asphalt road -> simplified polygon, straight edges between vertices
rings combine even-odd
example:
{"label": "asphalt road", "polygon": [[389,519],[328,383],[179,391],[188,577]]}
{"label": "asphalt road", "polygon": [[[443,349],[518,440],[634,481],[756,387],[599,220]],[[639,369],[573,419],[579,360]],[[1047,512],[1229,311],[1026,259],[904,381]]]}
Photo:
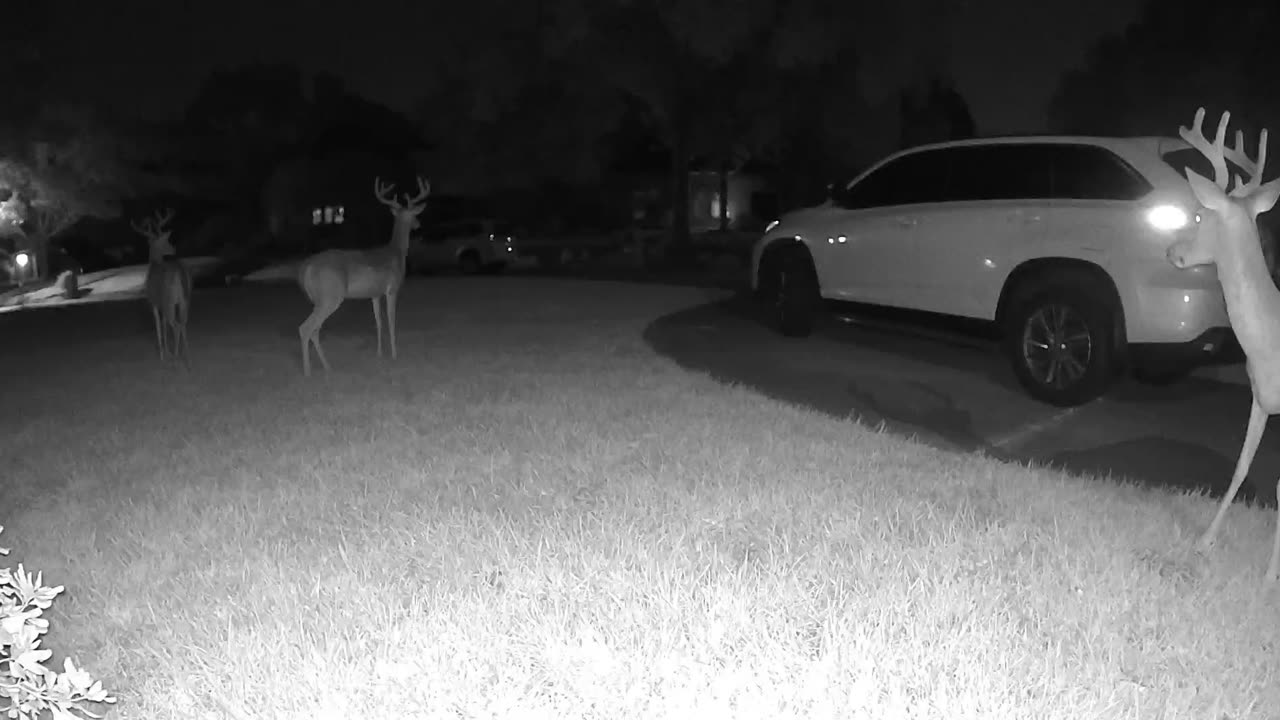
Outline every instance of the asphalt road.
{"label": "asphalt road", "polygon": [[[1057,466],[1073,472],[1126,478],[1149,485],[1202,489],[1219,497],[1228,487],[1251,406],[1248,386],[1195,377],[1160,388],[1124,380],[1102,399],[1068,411],[1038,403],[1025,395],[993,343],[979,340],[959,340],[831,320],[809,338],[784,338],[760,321],[757,309],[745,298],[735,297],[658,319],[647,330],[646,339],[653,348],[691,370],[703,371],[722,381],[742,384],[772,397],[908,435],[928,443],[962,452],[980,452],[1005,459]],[[1280,420],[1272,419],[1239,499],[1274,506],[1280,467]]]}

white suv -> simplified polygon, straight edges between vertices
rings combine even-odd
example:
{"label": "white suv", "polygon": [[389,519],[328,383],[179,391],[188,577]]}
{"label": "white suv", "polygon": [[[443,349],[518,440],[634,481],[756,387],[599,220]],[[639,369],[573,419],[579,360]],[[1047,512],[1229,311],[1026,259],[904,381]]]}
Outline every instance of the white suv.
{"label": "white suv", "polygon": [[1207,161],[1181,139],[1164,137],[1131,138],[1028,136],[975,139],[927,145],[896,152],[863,172],[819,206],[793,211],[771,224],[753,248],[750,285],[758,296],[773,300],[773,317],[784,335],[807,336],[825,305],[839,311],[850,303],[977,319],[998,331],[1018,379],[1034,398],[1059,406],[1076,406],[1102,395],[1122,370],[1159,382],[1174,379],[1216,354],[1230,337],[1229,322],[1213,265],[1179,270],[1166,257],[1167,246],[1195,229],[1199,208],[1183,172],[1188,165],[1209,177]]}

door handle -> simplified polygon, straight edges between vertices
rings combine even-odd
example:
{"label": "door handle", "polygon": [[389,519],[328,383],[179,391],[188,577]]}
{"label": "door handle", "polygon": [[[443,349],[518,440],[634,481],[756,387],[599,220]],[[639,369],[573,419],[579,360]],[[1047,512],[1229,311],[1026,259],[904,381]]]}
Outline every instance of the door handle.
{"label": "door handle", "polygon": [[904,217],[899,217],[897,219],[897,223],[900,227],[907,228],[916,226],[917,222],[916,218]]}

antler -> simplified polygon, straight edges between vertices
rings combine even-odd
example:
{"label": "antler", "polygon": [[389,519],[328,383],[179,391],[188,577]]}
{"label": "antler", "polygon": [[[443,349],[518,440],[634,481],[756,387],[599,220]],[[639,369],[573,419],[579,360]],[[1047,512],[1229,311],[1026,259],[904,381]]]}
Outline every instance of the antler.
{"label": "antler", "polygon": [[380,177],[375,177],[375,184],[374,189],[375,195],[380,202],[396,210],[415,209],[421,210],[420,205],[430,193],[430,183],[421,177],[417,177],[418,194],[411,198],[405,195],[406,200],[403,204],[393,197],[387,197],[394,188],[394,184],[381,182]]}
{"label": "antler", "polygon": [[383,183],[379,177],[375,177],[374,190],[375,195],[378,201],[395,209],[401,209],[399,202],[393,197],[388,197],[388,195],[394,188],[394,183]]}
{"label": "antler", "polygon": [[1229,176],[1224,154],[1225,135],[1231,112],[1225,110],[1221,117],[1214,142],[1212,146],[1203,134],[1202,125],[1205,114],[1205,107],[1199,107],[1195,115],[1193,126],[1190,130],[1184,126],[1180,126],[1179,133],[1181,137],[1210,161],[1214,170],[1214,181],[1217,186],[1224,191],[1228,190]]}
{"label": "antler", "polygon": [[1250,177],[1248,181],[1237,176],[1234,189],[1228,193],[1233,197],[1246,197],[1260,188],[1265,165],[1268,132],[1265,128],[1261,130],[1257,162],[1251,160],[1245,150],[1243,132],[1236,130],[1234,149],[1225,148],[1225,135],[1231,112],[1226,111],[1222,114],[1213,144],[1209,144],[1202,131],[1202,124],[1206,109],[1200,106],[1195,116],[1193,128],[1189,130],[1183,125],[1179,130],[1181,137],[1204,155],[1213,165],[1216,185],[1224,191],[1228,191],[1231,177],[1226,164],[1228,158]]}
{"label": "antler", "polygon": [[1264,127],[1260,133],[1259,147],[1257,161],[1250,160],[1245,150],[1243,132],[1239,130],[1236,131],[1235,147],[1227,152],[1227,157],[1249,175],[1249,180],[1245,182],[1237,176],[1236,188],[1230,195],[1237,197],[1243,197],[1251,194],[1257,190],[1261,185],[1266,159],[1268,131]]}
{"label": "antler", "polygon": [[420,205],[429,195],[431,188],[429,180],[424,179],[419,176],[416,179],[418,190],[418,194],[412,198],[408,199],[406,205],[411,207]]}
{"label": "antler", "polygon": [[163,210],[158,210],[150,217],[140,223],[136,221],[130,221],[130,224],[133,229],[149,239],[154,239],[166,231],[165,227],[174,216],[175,212],[172,208],[167,208]]}

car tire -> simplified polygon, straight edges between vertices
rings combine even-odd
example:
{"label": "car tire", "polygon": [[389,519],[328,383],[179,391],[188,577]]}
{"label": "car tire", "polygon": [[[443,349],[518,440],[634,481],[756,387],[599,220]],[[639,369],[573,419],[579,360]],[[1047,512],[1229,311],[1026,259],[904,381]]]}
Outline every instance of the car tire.
{"label": "car tire", "polygon": [[1074,278],[1069,281],[1061,280],[1038,284],[1037,288],[1014,303],[1006,324],[1005,341],[1007,354],[1018,381],[1031,396],[1045,403],[1060,407],[1073,407],[1085,404],[1105,394],[1116,378],[1118,366],[1115,343],[1116,331],[1116,309],[1096,282]]}
{"label": "car tire", "polygon": [[473,275],[478,273],[483,269],[478,255],[474,252],[469,251],[463,253],[459,258],[459,269],[464,274]]}
{"label": "car tire", "polygon": [[776,274],[771,283],[773,289],[772,308],[774,323],[780,333],[788,337],[806,337],[812,333],[817,323],[821,305],[821,298],[815,270],[809,252],[800,245],[779,250],[779,255],[773,265],[773,270]]}

